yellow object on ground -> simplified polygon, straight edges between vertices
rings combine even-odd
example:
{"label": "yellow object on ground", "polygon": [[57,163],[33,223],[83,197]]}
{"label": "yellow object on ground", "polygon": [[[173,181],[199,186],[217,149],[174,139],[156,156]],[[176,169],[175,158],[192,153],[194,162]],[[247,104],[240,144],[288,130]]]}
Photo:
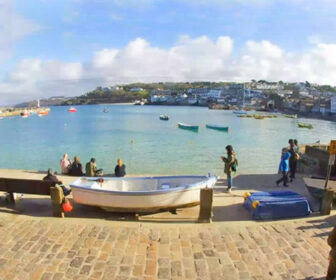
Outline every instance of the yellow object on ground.
{"label": "yellow object on ground", "polygon": [[257,208],[257,206],[261,203],[258,201],[253,201],[252,206],[253,208]]}
{"label": "yellow object on ground", "polygon": [[252,194],[249,192],[245,192],[244,195],[244,199],[246,199]]}

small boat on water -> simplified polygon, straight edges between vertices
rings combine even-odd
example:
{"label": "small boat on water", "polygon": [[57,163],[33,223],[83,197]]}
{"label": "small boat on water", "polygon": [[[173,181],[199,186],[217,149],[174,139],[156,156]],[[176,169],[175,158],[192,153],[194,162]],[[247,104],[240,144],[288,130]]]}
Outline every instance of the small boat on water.
{"label": "small boat on water", "polygon": [[283,114],[284,117],[289,118],[297,119],[297,114],[293,115]]}
{"label": "small boat on water", "polygon": [[237,111],[233,111],[233,113],[239,115],[243,115],[247,114],[247,111],[241,110],[235,110]]}
{"label": "small boat on water", "polygon": [[313,127],[313,125],[311,124],[301,123],[299,123],[297,124],[299,128],[303,128],[312,129]]}
{"label": "small boat on water", "polygon": [[47,115],[49,115],[50,112],[47,110],[43,110],[45,111],[40,111],[38,112],[38,116],[41,117]]}
{"label": "small boat on water", "polygon": [[142,106],[146,103],[140,100],[136,100],[134,103],[134,105],[140,105]]}
{"label": "small boat on water", "polygon": [[29,118],[27,117],[31,114],[27,111],[23,111],[25,112],[21,112],[20,114],[22,117],[23,118]]}
{"label": "small boat on water", "polygon": [[77,109],[74,107],[70,107],[68,110],[68,112],[72,113],[77,112]]}
{"label": "small boat on water", "polygon": [[193,131],[198,132],[199,128],[199,126],[197,125],[191,125],[182,123],[178,123],[178,128],[189,130]]}
{"label": "small boat on water", "polygon": [[260,120],[264,119],[265,117],[266,116],[259,115],[255,115],[254,118]]}
{"label": "small boat on water", "polygon": [[169,120],[169,116],[164,114],[165,115],[161,115],[160,114],[159,119],[162,120],[168,121]]}
{"label": "small boat on water", "polygon": [[230,130],[228,126],[224,126],[215,124],[206,124],[206,128],[217,130],[221,131],[230,132]]}
{"label": "small boat on water", "polygon": [[216,176],[209,177],[205,176],[161,176],[159,177],[150,177],[110,178],[106,177],[102,178],[93,177],[87,178],[79,178],[70,184],[72,191],[73,198],[76,203],[100,207],[108,211],[123,212],[150,212],[162,210],[182,208],[200,204],[200,190],[207,187],[212,188],[215,184],[217,180]]}

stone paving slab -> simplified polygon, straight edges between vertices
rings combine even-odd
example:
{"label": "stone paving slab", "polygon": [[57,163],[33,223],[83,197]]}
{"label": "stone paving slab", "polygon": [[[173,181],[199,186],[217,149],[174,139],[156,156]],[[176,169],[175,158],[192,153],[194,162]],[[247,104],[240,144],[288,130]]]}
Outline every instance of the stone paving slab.
{"label": "stone paving slab", "polygon": [[223,224],[198,225],[158,224],[135,222],[122,222],[76,219],[38,218],[0,213],[0,280],[15,279],[51,280],[68,279],[93,280],[104,279],[219,279],[319,279],[325,275],[328,262],[327,258],[329,250],[326,239],[333,226],[323,219],[290,221],[280,223],[257,223],[247,226],[243,224],[227,226]]}

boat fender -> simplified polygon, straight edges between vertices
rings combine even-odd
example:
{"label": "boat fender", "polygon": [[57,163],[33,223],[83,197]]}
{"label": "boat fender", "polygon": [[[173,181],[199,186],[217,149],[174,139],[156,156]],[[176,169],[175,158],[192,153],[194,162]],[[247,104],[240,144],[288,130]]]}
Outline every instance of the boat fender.
{"label": "boat fender", "polygon": [[252,194],[249,192],[245,192],[244,194],[244,198],[245,200]]}
{"label": "boat fender", "polygon": [[256,201],[253,201],[252,206],[255,210],[256,209],[260,203],[257,199]]}

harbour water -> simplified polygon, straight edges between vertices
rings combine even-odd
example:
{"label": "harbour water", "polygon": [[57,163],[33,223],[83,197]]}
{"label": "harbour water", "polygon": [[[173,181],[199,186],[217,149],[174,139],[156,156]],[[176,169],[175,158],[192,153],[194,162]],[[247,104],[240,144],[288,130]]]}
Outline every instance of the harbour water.
{"label": "harbour water", "polygon": [[[311,143],[319,140],[323,143],[328,143],[336,134],[336,123],[313,119],[290,119],[281,117],[261,120],[250,118],[238,118],[232,111],[212,110],[202,107],[146,106],[120,105],[92,105],[88,106],[76,106],[78,113],[68,113],[68,107],[52,107],[49,115],[41,117],[33,115],[25,119],[18,117],[6,118],[0,121],[0,168],[10,168],[36,170],[45,170],[50,167],[59,172],[59,162],[62,156],[66,151],[72,159],[75,154],[79,156],[83,165],[92,157],[96,157],[98,167],[104,169],[105,173],[113,173],[117,158],[122,158],[129,174],[208,174],[208,172],[219,175],[223,175],[223,164],[220,160],[220,155],[225,155],[225,146],[231,143],[236,151],[239,162],[238,173],[273,173],[277,171],[281,147],[286,146],[289,137],[298,139],[299,143]],[[176,128],[177,122],[200,125],[199,133]],[[205,128],[206,123],[220,124],[230,126],[230,133]],[[310,130],[296,127],[298,122],[310,123],[315,127]],[[159,114],[166,114],[170,116],[170,121],[159,120]]]}

